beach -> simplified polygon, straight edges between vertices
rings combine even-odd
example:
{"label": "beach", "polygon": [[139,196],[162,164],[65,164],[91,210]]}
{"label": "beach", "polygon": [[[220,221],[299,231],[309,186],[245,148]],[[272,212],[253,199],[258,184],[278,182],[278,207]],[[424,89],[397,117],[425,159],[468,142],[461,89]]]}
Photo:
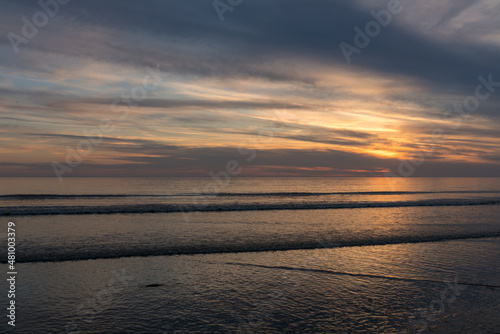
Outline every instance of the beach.
{"label": "beach", "polygon": [[498,319],[500,290],[499,270],[500,238],[429,243],[256,253],[139,257],[116,259],[19,264],[19,272],[23,273],[18,295],[19,333],[59,333],[80,331],[84,333],[279,333],[416,333],[423,329],[431,333],[497,333],[500,328]]}
{"label": "beach", "polygon": [[[403,180],[388,184],[386,180],[354,179],[291,179],[284,183],[282,179],[238,179],[234,184],[207,198],[207,203],[195,207],[193,199],[206,194],[196,194],[192,189],[199,189],[210,180],[75,179],[62,186],[49,187],[46,179],[28,180],[31,186],[2,194],[2,220],[15,222],[17,230],[16,332],[23,333],[418,333],[498,333],[500,329],[496,315],[500,312],[500,232],[498,196],[498,179],[435,179]],[[178,206],[192,210],[182,212],[102,213],[102,207],[111,206],[129,209],[138,205]],[[79,208],[80,213],[47,215],[44,210],[50,206]],[[302,209],[306,205],[323,205],[344,203],[344,208]],[[208,205],[231,206],[235,210],[203,211]],[[257,192],[247,190],[258,182],[268,185]],[[258,209],[241,210],[243,204],[251,204]],[[33,214],[18,214],[22,207]],[[408,200],[419,205],[409,207]]]}

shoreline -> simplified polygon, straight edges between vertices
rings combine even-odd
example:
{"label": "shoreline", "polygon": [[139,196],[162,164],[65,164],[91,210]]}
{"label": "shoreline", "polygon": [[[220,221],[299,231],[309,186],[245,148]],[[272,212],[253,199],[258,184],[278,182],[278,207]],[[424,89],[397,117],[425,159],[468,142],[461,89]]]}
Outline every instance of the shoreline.
{"label": "shoreline", "polygon": [[[500,238],[490,238],[486,240],[463,240],[440,243],[387,245],[353,249],[343,248],[261,253],[215,254],[188,256],[109,259],[69,262],[19,264],[19,270],[24,277],[20,290],[18,320],[20,330],[27,325],[32,329],[53,331],[68,323],[93,333],[116,333],[149,328],[151,333],[170,333],[185,330],[192,332],[250,330],[254,332],[280,332],[293,324],[302,330],[326,328],[339,331],[352,329],[362,333],[409,330],[422,323],[422,317],[410,320],[417,310],[424,308],[438,311],[427,320],[429,332],[442,333],[455,328],[468,328],[470,323],[479,322],[484,330],[499,329],[496,322],[483,323],[480,319],[491,319],[500,310],[495,298],[500,298],[500,289],[486,287],[472,286],[462,289],[455,299],[448,292],[443,311],[439,313],[435,299],[439,300],[442,290],[448,286],[454,287],[454,280],[500,285],[500,271],[494,265],[500,257]],[[406,277],[408,281],[390,280],[368,275]],[[339,270],[345,273],[362,274],[366,276],[338,275]],[[28,308],[33,312],[33,320],[26,319]],[[474,309],[478,310],[474,319],[467,315]],[[459,258],[463,263],[457,267],[453,265]],[[424,281],[440,277],[440,282]],[[45,308],[47,301],[56,308]],[[236,262],[245,263],[245,266],[230,264]],[[413,264],[409,266],[406,259],[412,259]]]}

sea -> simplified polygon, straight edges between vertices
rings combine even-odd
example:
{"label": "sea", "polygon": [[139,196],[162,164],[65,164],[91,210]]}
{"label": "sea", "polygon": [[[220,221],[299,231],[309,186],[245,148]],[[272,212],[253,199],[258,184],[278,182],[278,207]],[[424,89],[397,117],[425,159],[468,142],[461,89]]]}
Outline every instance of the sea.
{"label": "sea", "polygon": [[[500,333],[500,178],[413,178],[265,177],[253,178],[216,175],[205,178],[63,178],[0,178],[0,216],[2,240],[7,241],[8,223],[15,229],[15,298],[8,297],[10,282],[3,282],[1,299],[6,316],[10,300],[15,299],[15,327],[8,324],[9,317],[3,316],[0,331],[19,333],[424,333]],[[0,249],[3,275],[11,271],[7,262],[8,243],[3,241]]]}

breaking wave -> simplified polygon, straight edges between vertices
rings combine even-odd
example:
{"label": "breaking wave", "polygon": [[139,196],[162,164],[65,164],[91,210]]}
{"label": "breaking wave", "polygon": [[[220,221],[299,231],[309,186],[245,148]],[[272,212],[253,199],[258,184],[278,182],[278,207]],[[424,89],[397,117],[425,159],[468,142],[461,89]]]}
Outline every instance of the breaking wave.
{"label": "breaking wave", "polygon": [[500,197],[494,197],[492,198],[462,199],[433,199],[398,201],[373,201],[333,203],[329,202],[287,203],[214,203],[205,205],[201,203],[187,204],[126,204],[101,206],[97,205],[87,206],[18,206],[0,207],[0,216],[48,215],[73,215],[96,214],[121,214],[144,213],[197,212],[246,211],[294,210],[339,209],[377,208],[396,207],[419,207],[444,206],[500,205]]}

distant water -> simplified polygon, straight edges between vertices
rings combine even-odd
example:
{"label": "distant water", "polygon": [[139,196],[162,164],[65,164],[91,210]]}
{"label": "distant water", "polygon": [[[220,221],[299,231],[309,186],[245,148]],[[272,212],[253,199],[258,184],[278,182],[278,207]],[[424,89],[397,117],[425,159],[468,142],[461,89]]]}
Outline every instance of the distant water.
{"label": "distant water", "polygon": [[54,178],[0,178],[0,215],[19,222],[24,236],[18,243],[23,250],[17,260],[26,262],[108,258],[127,256],[136,256],[286,250],[408,243],[500,236],[500,178],[236,178],[232,180],[203,178],[66,178],[61,184]]}

